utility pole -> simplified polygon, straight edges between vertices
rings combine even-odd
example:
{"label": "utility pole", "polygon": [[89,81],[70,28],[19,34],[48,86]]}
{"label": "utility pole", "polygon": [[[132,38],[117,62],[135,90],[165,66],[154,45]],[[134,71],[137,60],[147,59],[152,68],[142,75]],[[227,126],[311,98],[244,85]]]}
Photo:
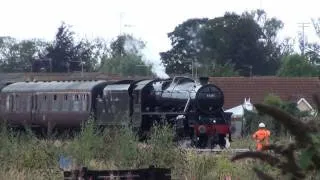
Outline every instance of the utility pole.
{"label": "utility pole", "polygon": [[303,42],[302,49],[302,55],[304,55],[305,47],[305,27],[310,27],[307,25],[311,23],[297,23],[301,25],[299,27],[303,28],[302,29],[302,39],[303,37],[302,42],[303,40],[302,44]]}

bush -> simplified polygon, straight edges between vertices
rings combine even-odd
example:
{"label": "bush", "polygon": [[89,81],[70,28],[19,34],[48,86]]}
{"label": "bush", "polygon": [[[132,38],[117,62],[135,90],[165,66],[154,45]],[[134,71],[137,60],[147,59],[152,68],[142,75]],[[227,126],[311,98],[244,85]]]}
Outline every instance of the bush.
{"label": "bush", "polygon": [[104,138],[101,131],[98,131],[93,120],[89,119],[83,126],[80,133],[76,135],[72,142],[67,146],[65,155],[68,156],[72,157],[77,165],[84,165],[89,164],[89,162],[93,159],[98,158],[99,154],[101,154],[100,151],[103,150],[104,140]]}

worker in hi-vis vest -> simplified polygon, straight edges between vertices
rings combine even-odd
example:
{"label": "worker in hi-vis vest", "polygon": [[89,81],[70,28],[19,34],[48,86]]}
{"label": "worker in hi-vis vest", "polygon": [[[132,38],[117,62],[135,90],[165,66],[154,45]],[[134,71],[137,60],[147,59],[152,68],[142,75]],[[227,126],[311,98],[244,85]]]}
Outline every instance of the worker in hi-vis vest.
{"label": "worker in hi-vis vest", "polygon": [[252,137],[253,137],[253,138],[256,142],[256,149],[257,151],[261,151],[263,147],[263,146],[268,145],[269,145],[270,131],[267,129],[266,128],[264,123],[260,123],[259,125],[259,129],[254,133]]}

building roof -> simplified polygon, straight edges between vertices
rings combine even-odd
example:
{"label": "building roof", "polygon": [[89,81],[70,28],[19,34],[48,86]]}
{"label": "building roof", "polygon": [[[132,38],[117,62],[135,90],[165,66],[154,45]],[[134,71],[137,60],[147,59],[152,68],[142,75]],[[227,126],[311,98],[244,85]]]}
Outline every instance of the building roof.
{"label": "building roof", "polygon": [[320,92],[320,81],[318,77],[284,77],[264,76],[262,77],[210,77],[209,82],[217,85],[223,90],[225,98],[225,103],[224,108],[228,109],[243,103],[243,98],[250,98],[252,104],[259,103],[263,102],[265,96],[271,93],[279,96],[282,100],[291,101],[297,102],[300,98],[305,98],[313,107],[314,103],[312,99],[312,94]]}

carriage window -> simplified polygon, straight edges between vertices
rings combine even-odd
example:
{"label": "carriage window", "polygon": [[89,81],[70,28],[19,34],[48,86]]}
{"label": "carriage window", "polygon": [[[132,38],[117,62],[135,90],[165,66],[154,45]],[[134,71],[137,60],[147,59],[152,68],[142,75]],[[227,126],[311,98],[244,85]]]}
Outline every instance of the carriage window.
{"label": "carriage window", "polygon": [[77,95],[75,95],[75,100],[78,101],[79,101],[79,96]]}
{"label": "carriage window", "polygon": [[6,101],[6,107],[7,111],[10,111],[10,107],[11,95],[8,95]]}
{"label": "carriage window", "polygon": [[58,111],[59,109],[59,103],[57,95],[55,94],[53,97],[52,110],[53,111]]}
{"label": "carriage window", "polygon": [[34,101],[33,99],[34,103],[34,110],[37,110],[38,108],[38,95],[34,95]]}
{"label": "carriage window", "polygon": [[15,105],[13,106],[15,106],[13,110],[19,112],[19,96],[17,95],[15,95],[14,101],[15,99],[14,103]]}
{"label": "carriage window", "polygon": [[74,98],[73,105],[73,111],[80,111],[80,104],[79,99],[79,95],[74,95],[74,96],[73,100]]}
{"label": "carriage window", "polygon": [[15,105],[15,100],[13,95],[10,95],[11,103],[10,101],[11,107],[11,111],[14,111]]}
{"label": "carriage window", "polygon": [[62,104],[62,111],[68,111],[69,110],[69,106],[70,102],[68,100],[68,94],[65,94],[64,97],[64,102]]}
{"label": "carriage window", "polygon": [[87,107],[86,94],[82,94],[81,97],[82,110],[81,108],[82,111],[87,111]]}
{"label": "carriage window", "polygon": [[41,106],[42,107],[40,107],[42,111],[47,111],[48,107],[47,103],[48,105],[47,96],[45,95],[43,96],[43,100],[44,101],[40,102]]}
{"label": "carriage window", "polygon": [[86,110],[89,111],[90,103],[89,96],[90,95],[86,94],[86,100],[87,106]]}

